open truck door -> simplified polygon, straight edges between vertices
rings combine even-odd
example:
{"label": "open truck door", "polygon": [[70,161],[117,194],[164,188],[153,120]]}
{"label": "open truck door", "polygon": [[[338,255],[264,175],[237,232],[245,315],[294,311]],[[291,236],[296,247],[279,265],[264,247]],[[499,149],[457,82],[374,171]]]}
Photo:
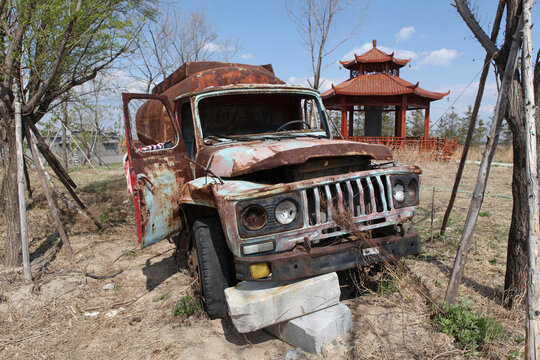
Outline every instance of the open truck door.
{"label": "open truck door", "polygon": [[182,228],[178,199],[183,185],[192,178],[187,161],[186,147],[180,135],[178,119],[173,117],[174,111],[166,95],[122,93],[123,111],[126,135],[127,149],[127,161],[128,175],[132,185],[138,240],[145,247],[178,233]]}

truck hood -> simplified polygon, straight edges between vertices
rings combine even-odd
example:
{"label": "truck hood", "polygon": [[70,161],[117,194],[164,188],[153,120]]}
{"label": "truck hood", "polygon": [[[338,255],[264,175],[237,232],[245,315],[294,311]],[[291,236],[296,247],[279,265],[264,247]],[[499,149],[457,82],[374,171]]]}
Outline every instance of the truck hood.
{"label": "truck hood", "polygon": [[312,158],[322,157],[365,156],[375,160],[392,160],[392,153],[386,146],[339,140],[304,138],[293,138],[295,139],[267,140],[259,140],[251,142],[215,145],[201,149],[197,156],[197,162],[207,167],[210,162],[209,169],[218,176],[228,178],[284,166],[301,164]]}

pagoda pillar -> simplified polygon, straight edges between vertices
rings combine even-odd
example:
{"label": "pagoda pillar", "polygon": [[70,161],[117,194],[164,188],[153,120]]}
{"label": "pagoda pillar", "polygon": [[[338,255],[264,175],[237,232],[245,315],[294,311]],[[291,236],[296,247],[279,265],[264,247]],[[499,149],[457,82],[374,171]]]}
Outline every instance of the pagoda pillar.
{"label": "pagoda pillar", "polygon": [[406,134],[406,115],[407,103],[407,99],[406,95],[403,95],[402,98],[400,110],[400,118],[399,137],[400,137],[404,138]]}
{"label": "pagoda pillar", "polygon": [[394,126],[394,137],[398,137],[400,133],[399,129],[400,123],[401,125],[400,114],[401,116],[400,106],[395,105]]}
{"label": "pagoda pillar", "polygon": [[347,136],[347,111],[346,106],[345,99],[346,98],[342,97],[341,102],[341,134],[343,138],[346,138]]}
{"label": "pagoda pillar", "polygon": [[429,139],[429,135],[430,117],[430,104],[428,103],[427,107],[425,110],[424,132],[424,137],[426,140]]}
{"label": "pagoda pillar", "polygon": [[354,104],[350,109],[349,111],[348,124],[348,136],[354,136]]}

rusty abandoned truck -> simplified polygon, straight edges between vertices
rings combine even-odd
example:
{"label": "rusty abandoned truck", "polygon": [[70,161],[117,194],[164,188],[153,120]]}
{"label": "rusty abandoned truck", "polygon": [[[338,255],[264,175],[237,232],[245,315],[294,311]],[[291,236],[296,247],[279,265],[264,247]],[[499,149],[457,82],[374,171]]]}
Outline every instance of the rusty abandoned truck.
{"label": "rusty abandoned truck", "polygon": [[216,62],[191,62],[183,65],[153,89],[152,94],[123,93],[127,153],[126,172],[133,195],[138,239],[142,246],[147,246],[166,238],[173,239],[179,251],[187,252],[190,266],[202,290],[205,310],[211,318],[226,317],[229,312],[223,290],[239,281],[290,280],[352,268],[420,252],[420,240],[416,229],[405,231],[403,223],[412,217],[419,200],[419,178],[422,170],[415,166],[399,166],[392,162],[392,153],[387,147],[335,139],[318,91],[304,87],[287,85],[275,76],[271,65],[258,66]]}

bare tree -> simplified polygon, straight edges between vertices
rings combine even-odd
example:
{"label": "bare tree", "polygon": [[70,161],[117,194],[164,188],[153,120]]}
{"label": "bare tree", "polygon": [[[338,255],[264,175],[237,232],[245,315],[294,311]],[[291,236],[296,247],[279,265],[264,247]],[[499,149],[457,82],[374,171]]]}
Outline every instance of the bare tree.
{"label": "bare tree", "polygon": [[342,35],[335,35],[335,25],[342,13],[352,9],[347,9],[347,2],[342,0],[298,0],[291,2],[286,2],[287,11],[297,26],[302,45],[310,52],[313,81],[310,85],[315,89],[319,89],[322,84],[321,79],[321,73],[327,58],[340,46],[352,37],[356,32],[366,14],[366,10],[362,11],[360,15],[352,11],[355,17],[359,19],[350,27],[350,31]]}
{"label": "bare tree", "polygon": [[[526,157],[525,128],[522,78],[519,67],[514,73],[510,89],[506,119],[512,133],[513,147],[513,176],[512,183],[513,205],[511,224],[508,239],[507,262],[504,289],[505,304],[510,307],[516,299],[523,299],[526,291],[526,283],[528,267],[527,246],[529,208],[523,204],[527,204],[527,179],[525,175]],[[479,23],[471,10],[470,3],[465,0],[455,0],[454,4],[462,18],[476,38],[486,51],[488,56],[493,57],[496,67],[499,79],[502,79],[512,42],[513,34],[517,31],[523,5],[521,0],[499,0],[506,4],[506,12],[505,39],[503,44],[499,47],[486,33]],[[540,52],[538,52],[534,63],[534,92],[537,103],[540,96]],[[538,129],[540,121],[540,112],[537,106],[536,113],[536,123]]]}
{"label": "bare tree", "polygon": [[76,185],[60,164],[51,154],[35,126],[58,100],[71,89],[91,79],[127,51],[145,16],[150,16],[151,12],[145,0],[111,0],[106,2],[93,0],[78,1],[49,0],[45,2],[29,0],[0,0],[0,94],[0,137],[4,159],[4,178],[6,194],[5,212],[7,227],[7,237],[5,262],[8,267],[17,266],[21,260],[20,233],[17,186],[16,181],[14,100],[15,87],[19,88],[23,123],[30,128],[37,138],[38,147],[57,172],[63,174],[62,178],[71,194],[76,197],[73,191]]}
{"label": "bare tree", "polygon": [[136,53],[133,59],[134,71],[129,72],[134,76],[145,82],[146,93],[150,91],[151,87],[164,79],[185,62],[192,61],[205,61],[209,60],[230,61],[238,52],[241,47],[239,39],[234,40],[229,38],[221,39],[218,30],[208,19],[204,10],[200,9],[194,10],[187,15],[182,16],[174,9],[167,8],[162,10],[156,20],[147,22],[137,45]]}

